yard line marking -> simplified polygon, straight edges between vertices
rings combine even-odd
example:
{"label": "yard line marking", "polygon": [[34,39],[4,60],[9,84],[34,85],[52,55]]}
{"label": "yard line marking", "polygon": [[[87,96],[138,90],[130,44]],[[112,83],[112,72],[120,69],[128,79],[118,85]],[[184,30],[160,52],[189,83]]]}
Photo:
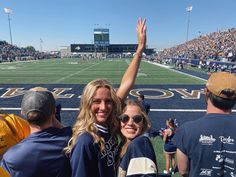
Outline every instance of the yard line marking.
{"label": "yard line marking", "polygon": [[[154,112],[206,112],[206,109],[152,109],[149,111]],[[0,107],[0,111],[3,110],[7,110],[18,111],[22,109],[20,108],[14,108],[4,107]],[[79,108],[63,108],[60,110],[65,111],[79,111]],[[236,112],[236,110],[232,110],[232,112]]]}
{"label": "yard line marking", "polygon": [[192,77],[203,81],[207,81],[208,80],[195,76],[194,76],[190,74],[189,74],[179,71],[173,69],[169,66],[164,65],[157,63],[150,62],[148,61],[144,61],[149,63],[152,64],[165,68],[178,73]]}
{"label": "yard line marking", "polygon": [[99,62],[100,63],[96,63],[91,66],[91,65],[86,68],[83,69],[68,75],[57,80],[54,82],[60,82],[69,78],[72,76],[73,76],[81,72],[89,69],[101,63]]}
{"label": "yard line marking", "polygon": [[[144,76],[146,77],[148,75],[145,73],[141,72],[141,68],[138,69],[137,77]],[[127,64],[128,66],[130,64],[130,60],[126,59],[125,61]]]}
{"label": "yard line marking", "polygon": [[151,109],[151,111],[158,112],[206,112],[206,109]]}

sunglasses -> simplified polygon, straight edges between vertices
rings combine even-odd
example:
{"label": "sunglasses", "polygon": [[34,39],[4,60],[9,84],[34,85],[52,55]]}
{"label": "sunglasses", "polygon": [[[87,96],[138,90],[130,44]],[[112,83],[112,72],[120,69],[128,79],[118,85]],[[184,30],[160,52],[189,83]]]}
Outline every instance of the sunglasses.
{"label": "sunglasses", "polygon": [[[118,119],[123,123],[127,123],[130,119],[131,118],[127,115],[125,114],[121,114],[123,115],[118,116]],[[139,123],[143,120],[143,116],[141,115],[136,115],[132,117],[132,118],[134,122],[134,123],[138,124]]]}

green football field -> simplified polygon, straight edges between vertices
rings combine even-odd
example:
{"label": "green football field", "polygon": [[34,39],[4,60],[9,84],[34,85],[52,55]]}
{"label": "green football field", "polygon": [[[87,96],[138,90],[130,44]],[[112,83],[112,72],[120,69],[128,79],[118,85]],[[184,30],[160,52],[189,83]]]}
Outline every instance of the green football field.
{"label": "green football field", "polygon": [[[125,70],[130,62],[129,59],[94,60],[88,61],[83,61],[80,59],[51,59],[47,60],[27,61],[22,62],[2,63],[0,65],[0,83],[4,83],[8,84],[12,83],[27,84],[85,84],[92,80],[96,78],[103,78],[107,79],[113,83],[118,84]],[[203,84],[204,81],[181,74],[167,69],[159,66],[154,65],[144,61],[142,61],[137,77],[136,84],[144,85],[153,84]]]}

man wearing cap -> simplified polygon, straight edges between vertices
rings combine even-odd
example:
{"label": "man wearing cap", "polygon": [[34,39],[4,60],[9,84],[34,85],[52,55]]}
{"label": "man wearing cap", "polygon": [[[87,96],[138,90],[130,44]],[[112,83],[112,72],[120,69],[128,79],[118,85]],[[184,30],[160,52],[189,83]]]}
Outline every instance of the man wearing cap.
{"label": "man wearing cap", "polygon": [[236,176],[236,117],[231,114],[233,106],[235,105],[236,99],[236,76],[226,72],[218,72],[211,75],[206,84],[205,94],[207,106],[207,114],[197,120],[185,123],[178,129],[174,139],[174,141],[177,146],[177,157],[179,172],[182,176],[198,177],[207,176],[217,177],[218,176]]}
{"label": "man wearing cap", "polygon": [[64,154],[63,150],[72,134],[70,127],[61,128],[57,128],[53,122],[55,122],[55,100],[51,92],[47,91],[27,91],[24,96],[22,100],[21,107],[21,112],[24,117],[28,122],[30,127],[31,134],[27,138],[23,140],[19,143],[11,148],[4,154],[1,162],[1,166],[12,176],[17,177],[65,177],[70,176],[70,167],[69,160]]}
{"label": "man wearing cap", "polygon": [[140,104],[142,105],[146,112],[147,115],[150,111],[150,107],[151,107],[149,103],[145,101],[145,98],[143,94],[139,94],[137,99]]}

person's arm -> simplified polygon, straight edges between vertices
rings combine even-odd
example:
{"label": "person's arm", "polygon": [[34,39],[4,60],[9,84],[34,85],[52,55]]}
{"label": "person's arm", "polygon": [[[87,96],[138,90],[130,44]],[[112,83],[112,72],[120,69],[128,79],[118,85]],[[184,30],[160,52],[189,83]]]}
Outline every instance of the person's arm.
{"label": "person's arm", "polygon": [[188,177],[189,175],[189,162],[188,158],[181,150],[177,148],[177,150],[176,154],[178,167],[179,173],[181,175],[184,177]]}
{"label": "person's arm", "polygon": [[137,24],[137,29],[136,27],[138,38],[138,47],[134,56],[132,60],[124,74],[121,81],[120,86],[118,89],[116,93],[119,98],[124,99],[126,98],[130,90],[133,86],[134,85],[138,70],[141,61],[142,55],[142,53],[146,46],[146,19],[143,19],[139,18]]}
{"label": "person's arm", "polygon": [[165,143],[168,135],[169,135],[170,131],[169,129],[165,129],[164,131],[163,140]]}

